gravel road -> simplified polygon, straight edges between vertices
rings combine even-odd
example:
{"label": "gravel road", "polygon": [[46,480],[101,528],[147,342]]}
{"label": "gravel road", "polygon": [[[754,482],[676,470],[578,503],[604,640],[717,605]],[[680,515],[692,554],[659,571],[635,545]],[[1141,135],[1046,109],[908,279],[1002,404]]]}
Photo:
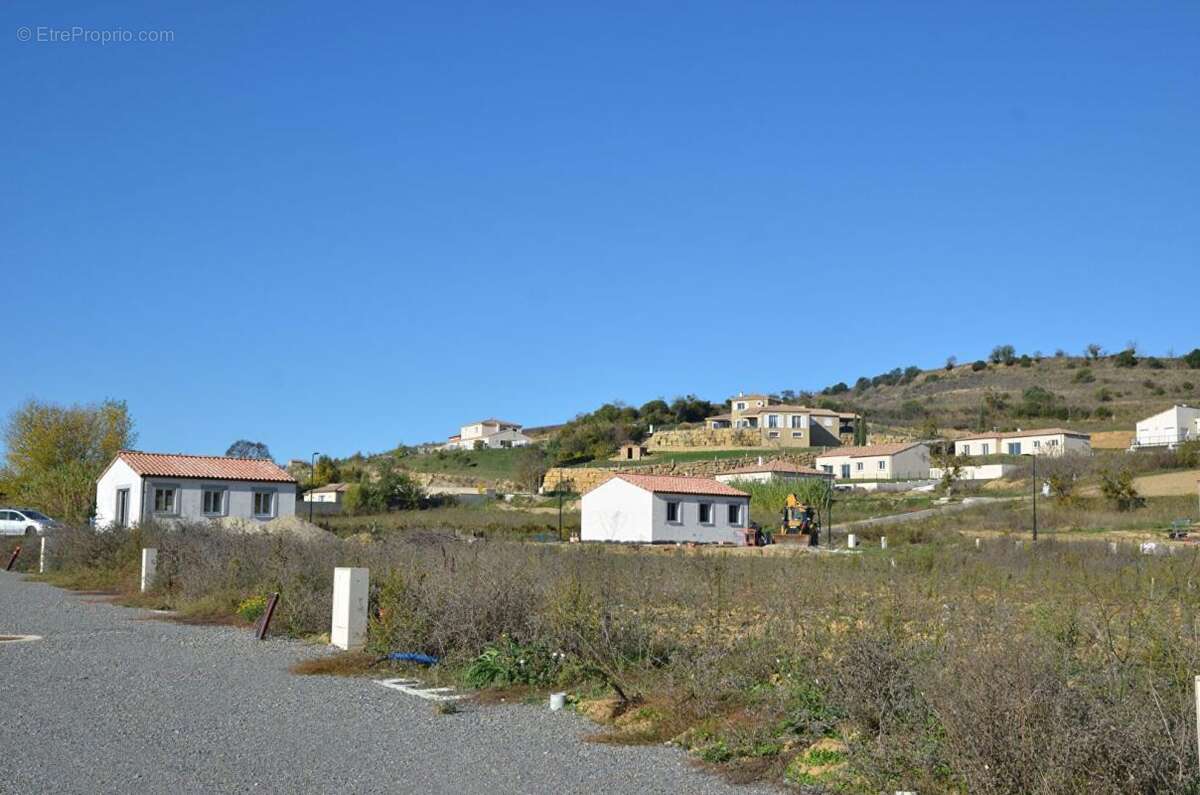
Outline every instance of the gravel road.
{"label": "gravel road", "polygon": [[582,740],[594,727],[577,715],[530,706],[467,707],[457,715],[436,715],[430,702],[359,679],[293,676],[286,670],[292,662],[320,651],[295,641],[275,640],[259,643],[245,630],[180,625],[151,619],[149,612],[118,607],[0,572],[0,634],[37,634],[44,639],[26,643],[0,643],[0,793],[318,792],[537,793],[777,793],[771,788],[733,786],[691,766],[683,753],[668,747],[615,747]]}

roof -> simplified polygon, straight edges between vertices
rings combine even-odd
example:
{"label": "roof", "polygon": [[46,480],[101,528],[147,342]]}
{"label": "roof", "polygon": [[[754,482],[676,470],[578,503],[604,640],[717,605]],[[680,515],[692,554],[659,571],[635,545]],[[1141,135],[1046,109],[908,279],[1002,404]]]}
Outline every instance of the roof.
{"label": "roof", "polygon": [[723,475],[765,473],[775,473],[809,475],[826,477],[830,474],[819,470],[794,464],[786,461],[774,460],[759,464],[746,466],[721,473]]}
{"label": "roof", "polygon": [[304,493],[317,493],[340,492],[346,491],[351,485],[347,483],[331,483],[311,489]]}
{"label": "roof", "polygon": [[744,416],[776,413],[780,414],[787,413],[804,413],[823,416],[834,416],[854,418],[857,414],[837,412],[832,410],[789,404],[773,404],[768,406],[751,408],[739,413]]}
{"label": "roof", "polygon": [[866,446],[834,448],[816,457],[818,459],[836,457],[848,457],[853,458],[887,456],[894,455],[924,443],[920,442],[901,442],[896,443]]}
{"label": "roof", "polygon": [[119,452],[114,460],[122,460],[141,476],[296,483],[296,478],[270,460],[197,455],[156,453],[130,450],[124,450]]}
{"label": "roof", "polygon": [[731,421],[732,417],[731,413],[724,413],[711,416],[705,418],[705,421]]}
{"label": "roof", "polygon": [[521,424],[512,422],[505,421],[494,418],[489,418],[468,424],[473,425],[479,424],[484,425],[496,425],[517,428],[522,428]]}
{"label": "roof", "polygon": [[1034,429],[1021,431],[1009,432],[980,433],[955,439],[952,441],[968,441],[980,439],[1007,438],[1023,438],[1032,436],[1055,435],[1064,435],[1090,439],[1090,434],[1061,428],[1047,428],[1045,429]]}
{"label": "roof", "polygon": [[674,476],[642,475],[618,473],[597,486],[607,483],[614,479],[620,479],[652,493],[688,494],[693,495],[751,497],[747,493],[709,478]]}

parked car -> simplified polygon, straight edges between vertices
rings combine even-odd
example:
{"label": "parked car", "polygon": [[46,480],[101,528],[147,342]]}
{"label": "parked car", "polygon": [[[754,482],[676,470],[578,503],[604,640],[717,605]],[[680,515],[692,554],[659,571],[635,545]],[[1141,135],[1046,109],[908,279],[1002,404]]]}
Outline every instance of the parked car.
{"label": "parked car", "polygon": [[23,535],[28,536],[43,535],[48,531],[61,527],[59,522],[35,510],[27,508],[0,508],[0,535]]}

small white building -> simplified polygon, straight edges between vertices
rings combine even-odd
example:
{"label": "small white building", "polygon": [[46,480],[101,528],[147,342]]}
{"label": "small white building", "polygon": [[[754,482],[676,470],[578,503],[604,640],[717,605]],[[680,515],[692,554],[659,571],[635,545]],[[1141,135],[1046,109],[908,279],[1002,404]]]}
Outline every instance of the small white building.
{"label": "small white building", "polygon": [[671,476],[636,475],[620,473],[582,495],[581,540],[633,543],[666,543],[687,542],[744,545],[749,516],[750,495],[713,479]]}
{"label": "small white building", "polygon": [[132,526],[145,522],[197,521],[233,517],[265,521],[295,515],[296,481],[293,476],[269,460],[128,451],[121,451],[102,473],[97,483],[96,506],[97,527]]}
{"label": "small white building", "polygon": [[763,462],[760,458],[758,463],[715,475],[715,479],[722,483],[732,483],[738,481],[765,483],[783,481],[795,481],[813,478],[832,480],[834,476],[830,473],[815,469],[805,467],[785,461],[776,460]]}
{"label": "small white building", "polygon": [[818,469],[839,479],[875,480],[924,479],[929,477],[930,463],[930,453],[927,445],[919,441],[868,446],[838,448],[816,457],[815,462]]}
{"label": "small white building", "polygon": [[1090,434],[1059,428],[1049,428],[1003,432],[982,433],[959,438],[954,441],[954,454],[961,456],[1017,455],[1061,455],[1071,453],[1087,454],[1091,452]]}
{"label": "small white building", "polygon": [[532,443],[532,439],[521,432],[522,425],[495,419],[487,419],[462,426],[459,434],[450,437],[442,449],[461,449],[465,450],[522,447]]}
{"label": "small white building", "polygon": [[341,504],[345,494],[351,484],[343,483],[330,483],[307,491],[303,493],[302,498],[303,502],[326,503]]}
{"label": "small white building", "polygon": [[1181,442],[1200,439],[1200,408],[1191,407],[1186,405],[1176,405],[1171,408],[1138,422],[1133,447],[1173,447]]}

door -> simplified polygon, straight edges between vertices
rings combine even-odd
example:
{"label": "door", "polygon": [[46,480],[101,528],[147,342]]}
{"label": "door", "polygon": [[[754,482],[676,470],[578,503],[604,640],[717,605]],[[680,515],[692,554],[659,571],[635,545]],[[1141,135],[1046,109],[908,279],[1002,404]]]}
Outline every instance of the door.
{"label": "door", "polygon": [[842,479],[849,479],[851,476],[851,468],[849,464],[842,464],[841,467],[841,475]]}
{"label": "door", "polygon": [[114,521],[118,527],[126,527],[128,522],[128,516],[129,498],[130,490],[126,488],[116,490],[116,503]]}

